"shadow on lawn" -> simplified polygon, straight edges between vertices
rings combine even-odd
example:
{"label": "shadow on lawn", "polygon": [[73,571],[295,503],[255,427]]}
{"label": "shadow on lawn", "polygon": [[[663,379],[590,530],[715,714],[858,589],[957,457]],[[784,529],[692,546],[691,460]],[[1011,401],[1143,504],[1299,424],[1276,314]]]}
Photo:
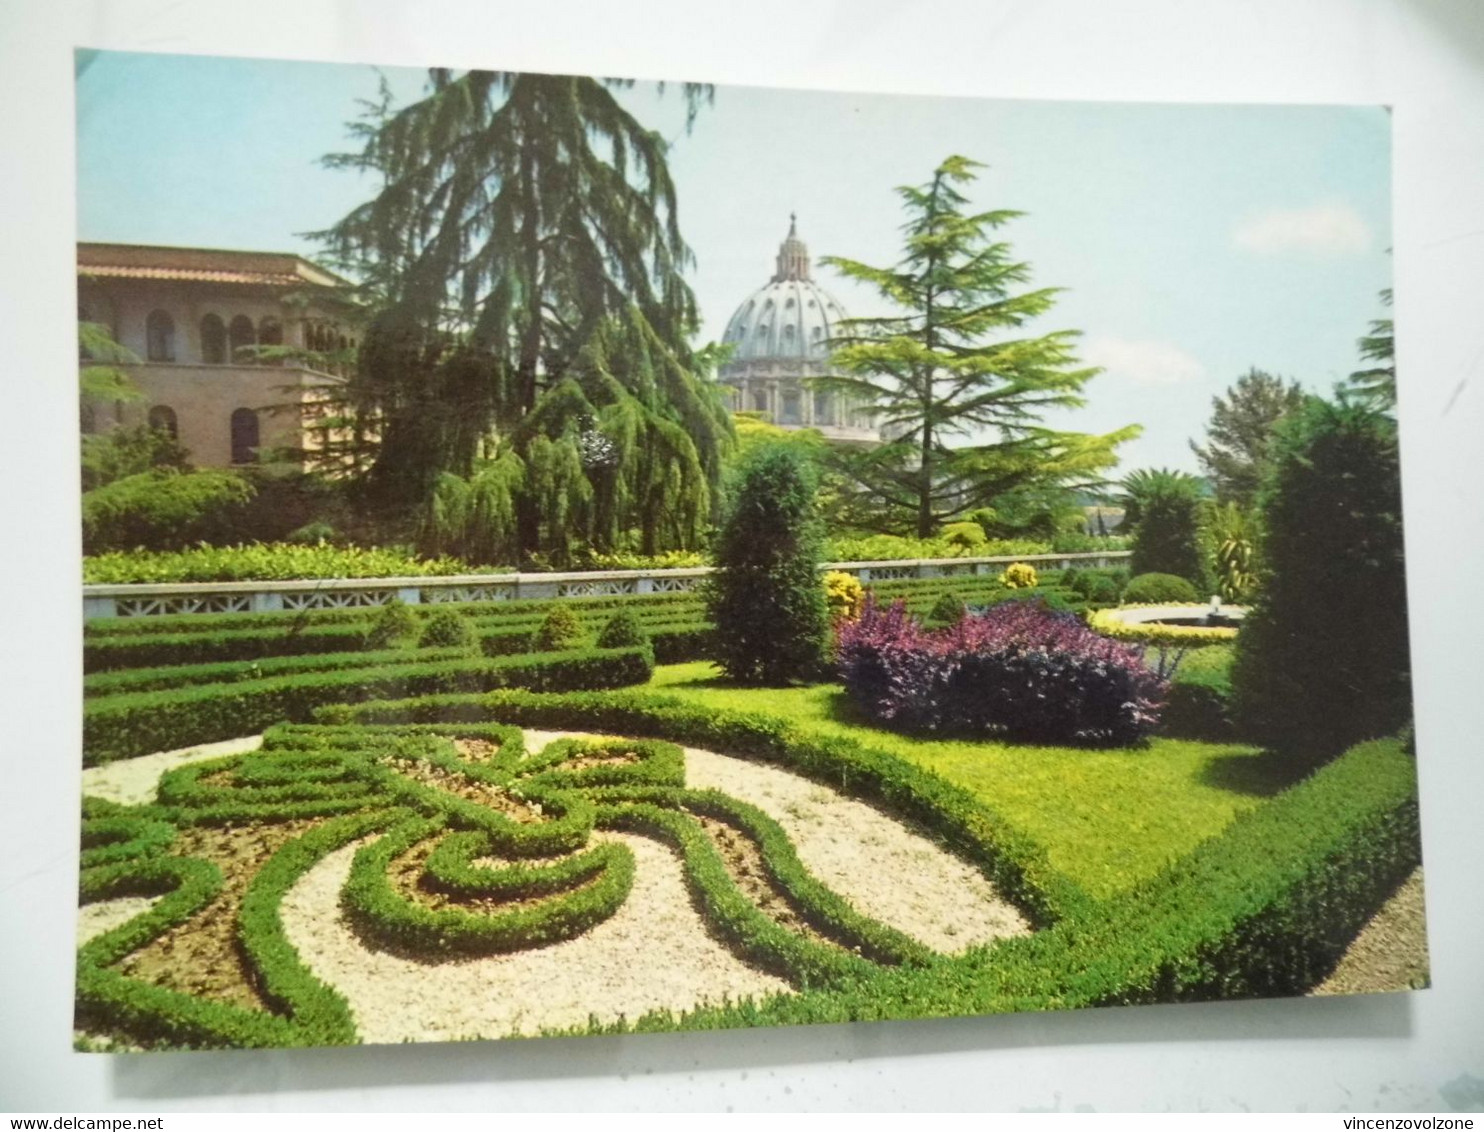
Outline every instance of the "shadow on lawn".
{"label": "shadow on lawn", "polygon": [[1264,751],[1252,754],[1237,754],[1221,756],[1207,763],[1201,775],[1201,780],[1204,784],[1232,792],[1262,797],[1271,797],[1291,787],[1308,775],[1315,767],[1271,751]]}

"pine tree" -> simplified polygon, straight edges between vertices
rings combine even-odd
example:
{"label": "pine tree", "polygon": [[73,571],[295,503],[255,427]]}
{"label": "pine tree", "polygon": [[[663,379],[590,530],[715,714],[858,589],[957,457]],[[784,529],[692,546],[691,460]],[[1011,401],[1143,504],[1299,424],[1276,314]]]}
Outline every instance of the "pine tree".
{"label": "pine tree", "polygon": [[1220,502],[1251,506],[1267,463],[1267,453],[1274,427],[1285,416],[1301,406],[1305,396],[1297,384],[1252,367],[1225,395],[1213,397],[1213,413],[1207,429],[1207,445],[1190,443]]}
{"label": "pine tree", "polygon": [[[694,299],[682,276],[691,256],[680,235],[665,142],[624,110],[608,83],[583,77],[433,70],[426,98],[394,113],[386,94],[357,128],[363,150],[326,159],[329,164],[373,173],[382,179],[382,191],[322,235],[336,260],[361,277],[374,308],[348,392],[360,414],[377,420],[381,446],[368,478],[371,498],[390,510],[426,509],[446,473],[468,479],[496,452],[520,461],[523,476],[511,502],[519,549],[563,560],[578,541],[610,551],[632,535],[643,553],[696,545],[714,514],[723,457],[732,442],[731,422],[717,393],[698,376],[687,340],[697,324]],[[693,110],[706,88],[686,87]]]}
{"label": "pine tree", "polygon": [[[1391,318],[1372,320],[1369,333],[1361,338],[1358,343],[1362,359],[1380,364],[1350,374],[1347,383],[1347,394],[1364,405],[1384,413],[1394,413],[1397,401],[1394,331],[1394,324]],[[1393,291],[1388,287],[1379,294],[1383,305],[1390,308],[1393,300]]]}
{"label": "pine tree", "polygon": [[[1103,437],[1052,431],[1038,424],[1044,410],[1082,405],[1080,390],[1099,370],[1079,366],[1073,350],[1076,331],[1057,331],[1038,337],[1024,337],[1021,328],[1053,307],[1056,288],[1016,292],[1030,277],[1029,264],[1015,261],[994,232],[1022,213],[1004,209],[972,213],[958,187],[974,181],[978,162],[952,155],[937,168],[929,184],[899,188],[909,218],[902,262],[884,269],[833,256],[822,261],[871,286],[902,313],[884,317],[847,320],[832,359],[841,376],[818,380],[869,409],[890,440],[868,451],[840,454],[845,467],[858,486],[857,501],[866,504],[854,518],[884,530],[908,530],[929,538],[940,524],[992,503],[996,497],[1035,486],[1088,485],[1116,463],[1114,447],[1138,434],[1136,426]],[[950,448],[948,440],[971,441]]]}

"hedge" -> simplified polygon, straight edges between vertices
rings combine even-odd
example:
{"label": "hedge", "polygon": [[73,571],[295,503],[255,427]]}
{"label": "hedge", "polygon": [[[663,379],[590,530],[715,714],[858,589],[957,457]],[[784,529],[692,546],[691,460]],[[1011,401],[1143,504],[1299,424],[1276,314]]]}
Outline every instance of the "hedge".
{"label": "hedge", "polygon": [[759,1004],[701,1008],[679,1017],[662,1010],[615,1026],[591,1025],[584,1032],[701,1029],[1076,1008],[1119,1004],[1192,1001],[1304,993],[1328,974],[1360,928],[1421,860],[1414,764],[1396,739],[1363,743],[1198,848],[1193,854],[1125,896],[1033,936],[1008,940],[955,962],[885,971],[866,984],[771,998]]}
{"label": "hedge", "polygon": [[470,657],[471,650],[464,648],[400,649],[264,657],[263,659],[121,669],[94,673],[84,678],[84,694],[89,697],[162,690],[205,684],[227,683],[301,673],[356,668],[362,669],[433,663]]}
{"label": "hedge", "polygon": [[[1208,626],[1184,626],[1126,622],[1117,615],[1122,609],[1141,608],[1137,605],[1126,605],[1111,609],[1096,610],[1088,614],[1087,620],[1090,627],[1101,635],[1128,642],[1165,647],[1196,648],[1220,644],[1229,644],[1237,637],[1238,629],[1234,627]],[[1210,607],[1188,603],[1162,603],[1160,607],[1176,605],[1195,611]]]}
{"label": "hedge", "polygon": [[425,955],[483,955],[552,943],[574,937],[615,913],[631,891],[635,861],[627,847],[615,846],[603,857],[602,866],[592,878],[537,902],[487,914],[475,914],[454,906],[436,909],[401,895],[387,876],[393,860],[442,828],[439,821],[411,821],[394,828],[389,834],[357,852],[341,896],[342,906],[361,932],[382,947]]}
{"label": "hedge", "polygon": [[777,763],[831,787],[878,803],[978,865],[1005,896],[1020,906],[1036,926],[1044,926],[1089,907],[1091,899],[1077,886],[1048,867],[1043,850],[1012,831],[1004,821],[966,791],[891,754],[848,740],[808,735],[786,721],[765,714],[707,709],[651,692],[572,693],[563,695],[535,695],[511,689],[482,695],[437,695],[393,701],[349,704],[319,711],[315,717],[324,722],[374,724],[429,723],[452,724],[496,718],[520,725],[647,736]]}
{"label": "hedge", "polygon": [[327,852],[389,823],[391,814],[371,813],[338,819],[307,833],[279,850],[249,884],[239,917],[238,939],[259,989],[278,1013],[267,1013],[188,995],[123,975],[111,966],[206,906],[220,890],[223,878],[215,865],[199,860],[159,856],[84,871],[81,884],[84,902],[124,895],[165,895],[154,907],[79,948],[77,964],[77,1007],[80,1021],[117,1028],[146,1042],[182,1046],[290,1047],[353,1043],[357,1036],[344,998],[312,976],[284,935],[277,907],[294,882]]}
{"label": "hedge", "polygon": [[607,650],[589,649],[490,660],[475,659],[308,673],[232,683],[102,697],[84,704],[84,765],[89,765],[254,733],[278,721],[308,721],[314,709],[333,703],[382,699],[390,696],[485,691],[501,687],[519,687],[542,691],[605,688],[646,682],[653,673],[653,655],[647,648]]}

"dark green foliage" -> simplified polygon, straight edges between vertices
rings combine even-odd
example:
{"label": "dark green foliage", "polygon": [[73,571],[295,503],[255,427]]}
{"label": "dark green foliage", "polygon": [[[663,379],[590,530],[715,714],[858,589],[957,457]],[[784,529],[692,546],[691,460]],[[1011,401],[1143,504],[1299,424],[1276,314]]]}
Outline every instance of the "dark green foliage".
{"label": "dark green foliage", "polygon": [[231,538],[254,489],[238,473],[227,471],[182,472],[174,468],[158,468],[121,478],[82,495],[83,552],[90,554],[138,548],[157,550],[179,549],[193,543],[220,541]]}
{"label": "dark green foliage", "polygon": [[[1361,404],[1382,413],[1394,413],[1397,401],[1394,332],[1394,321],[1388,317],[1371,321],[1369,333],[1358,341],[1362,359],[1377,364],[1367,369],[1351,373],[1346,380],[1343,395],[1356,400]],[[1383,305],[1388,308],[1392,307],[1393,291],[1387,287],[1379,294]]]}
{"label": "dark green foliage", "polygon": [[829,628],[828,608],[820,578],[821,532],[815,508],[815,481],[812,468],[795,450],[782,445],[757,448],[744,466],[716,549],[717,570],[711,579],[707,597],[708,611],[717,630],[714,640],[716,662],[729,677],[742,683],[779,685],[817,677],[825,662]]}
{"label": "dark green foliage", "polygon": [[1194,603],[1200,600],[1199,593],[1186,578],[1166,573],[1143,573],[1132,578],[1123,589],[1121,601],[1128,604]]}
{"label": "dark green foliage", "polygon": [[445,605],[430,616],[423,627],[417,643],[420,648],[473,648],[478,640],[472,624],[458,609]]}
{"label": "dark green foliage", "polygon": [[85,638],[83,654],[84,672],[92,673],[123,669],[214,663],[351,651],[367,648],[366,632],[370,626],[363,614],[360,623],[354,622],[295,628],[292,618],[284,619],[277,628],[194,632],[114,634]]}
{"label": "dark green foliage", "polygon": [[1264,532],[1264,561],[1257,600],[1242,625],[1232,677],[1241,732],[1301,760],[1333,754],[1358,740],[1394,733],[1410,718],[1411,698],[1401,505],[1396,426],[1390,419],[1359,405],[1336,405],[1314,398],[1284,422],[1273,444],[1273,468],[1258,498]]}
{"label": "dark green foliage", "polygon": [[1092,904],[1081,890],[1046,865],[1042,851],[1015,833],[970,794],[927,771],[892,755],[849,740],[808,736],[786,721],[764,714],[702,708],[646,691],[536,695],[520,691],[500,691],[484,695],[441,695],[394,702],[353,704],[320,712],[320,718],[344,723],[383,724],[477,722],[494,716],[524,726],[645,736],[774,762],[837,789],[841,787],[935,833],[950,848],[982,868],[1002,894],[1019,905],[1038,926],[1086,911]]}
{"label": "dark green foliage", "polygon": [[188,453],[168,432],[142,425],[133,427],[118,427],[101,434],[84,435],[81,443],[83,492],[90,492],[121,479],[145,473],[155,469],[189,470]]}
{"label": "dark green foliage", "polygon": [[1099,370],[1081,366],[1074,351],[1076,331],[1028,332],[1026,326],[1053,308],[1057,288],[1022,289],[1031,276],[1030,264],[1017,261],[998,230],[1022,214],[1013,210],[976,208],[965,194],[981,164],[953,154],[939,164],[928,183],[898,188],[907,218],[901,260],[885,268],[832,256],[821,261],[877,291],[892,309],[888,316],[845,320],[833,339],[835,376],[820,383],[873,410],[878,421],[892,424],[891,439],[873,447],[832,452],[833,462],[848,480],[839,505],[853,526],[927,539],[942,525],[990,507],[1006,528],[1056,528],[1062,490],[1095,481],[1116,462],[1115,447],[1139,434],[1136,426],[1102,436],[1052,431],[1040,423],[1046,408],[1081,406],[1081,391]]}
{"label": "dark green foliage", "polygon": [[653,669],[653,654],[646,648],[533,654],[507,658],[455,660],[308,673],[160,691],[104,696],[86,702],[84,712],[84,762],[89,765],[258,732],[278,721],[306,721],[319,706],[403,695],[485,690],[512,686],[553,691],[617,686],[648,681]]}
{"label": "dark green foliage", "polygon": [[1251,506],[1268,463],[1268,451],[1274,428],[1282,418],[1302,406],[1304,395],[1298,384],[1253,368],[1222,396],[1214,397],[1212,418],[1207,428],[1207,445],[1201,446],[1191,440],[1190,445],[1212,486],[1219,502]]}
{"label": "dark green foliage", "polygon": [[1185,579],[1202,594],[1211,592],[1206,560],[1201,541],[1202,491],[1200,481],[1186,474],[1166,471],[1141,471],[1125,479],[1126,501],[1125,526],[1132,526],[1134,539],[1129,567],[1134,576],[1152,573],[1171,574]]}
{"label": "dark green foliage", "polygon": [[419,621],[407,605],[398,598],[393,598],[381,608],[366,633],[365,641],[367,650],[380,650],[408,646],[419,638]]}
{"label": "dark green foliage", "polygon": [[1113,605],[1121,600],[1122,588],[1118,579],[1106,574],[1086,574],[1080,580],[1080,585],[1077,592],[1091,605]]}
{"label": "dark green foliage", "polygon": [[715,386],[705,381],[688,342],[696,321],[695,300],[683,274],[691,255],[678,228],[676,195],[663,138],[637,121],[603,81],[587,76],[431,70],[426,97],[393,112],[388,94],[355,129],[365,148],[326,161],[371,174],[380,192],[322,235],[337,259],[351,268],[377,297],[346,392],[349,409],[378,421],[379,444],[366,483],[368,501],[384,512],[420,518],[424,537],[483,561],[509,560],[514,553],[563,565],[582,549],[623,550],[631,535],[642,553],[697,546],[713,518],[723,458],[734,442],[730,417]]}
{"label": "dark green foliage", "polygon": [[629,895],[635,866],[632,854],[625,846],[604,846],[588,860],[594,867],[589,877],[579,877],[576,885],[540,901],[493,914],[478,914],[453,906],[436,910],[399,892],[387,874],[392,861],[437,830],[440,824],[414,819],[356,853],[342,896],[343,906],[361,934],[384,947],[411,951],[422,956],[484,955],[553,943],[578,935],[615,913]]}
{"label": "dark green foliage", "polygon": [[552,607],[541,622],[533,639],[533,646],[540,651],[553,651],[575,647],[582,638],[583,634],[582,626],[574,612],[565,605],[557,604]]}
{"label": "dark green foliage", "polygon": [[648,638],[635,614],[629,608],[618,611],[604,626],[597,639],[597,646],[604,648],[633,647],[648,643]]}

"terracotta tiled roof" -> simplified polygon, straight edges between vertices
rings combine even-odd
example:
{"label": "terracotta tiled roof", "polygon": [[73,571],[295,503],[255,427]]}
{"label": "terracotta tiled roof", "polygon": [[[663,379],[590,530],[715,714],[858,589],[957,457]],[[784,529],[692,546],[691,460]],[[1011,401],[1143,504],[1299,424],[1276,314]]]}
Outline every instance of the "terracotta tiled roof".
{"label": "terracotta tiled roof", "polygon": [[150,279],[281,286],[291,286],[307,282],[297,274],[216,270],[182,269],[117,265],[91,265],[79,265],[79,272],[92,277]]}
{"label": "terracotta tiled roof", "polygon": [[300,286],[337,288],[350,286],[348,281],[300,256],[289,253],[254,252],[116,244],[78,243],[78,271],[80,275],[97,278],[120,278],[262,286],[278,288]]}

